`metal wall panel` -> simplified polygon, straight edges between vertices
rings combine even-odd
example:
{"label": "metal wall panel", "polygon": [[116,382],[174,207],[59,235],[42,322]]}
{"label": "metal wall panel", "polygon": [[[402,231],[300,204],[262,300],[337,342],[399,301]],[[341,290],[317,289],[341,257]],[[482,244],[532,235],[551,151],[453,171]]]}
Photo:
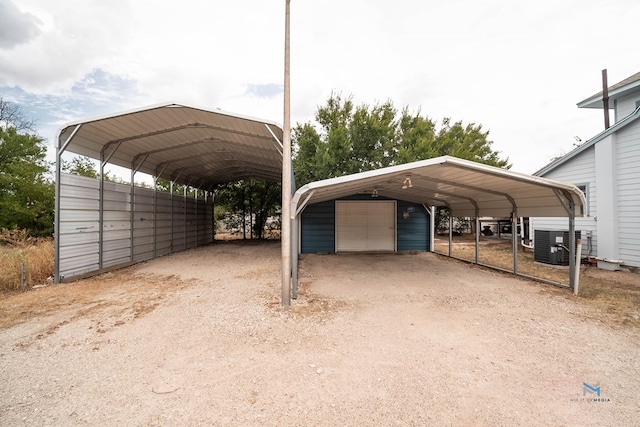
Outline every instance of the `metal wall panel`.
{"label": "metal wall panel", "polygon": [[331,253],[335,252],[335,201],[332,200],[307,206],[301,215],[301,253],[307,253],[326,252]]}
{"label": "metal wall panel", "polygon": [[398,201],[396,217],[397,219],[397,251],[428,251],[430,242],[430,221],[429,214],[422,205],[402,201]]}
{"label": "metal wall panel", "polygon": [[[100,180],[68,174],[61,174],[59,195],[60,208],[58,214],[60,222],[56,237],[59,243],[57,276],[59,281],[100,271],[107,268],[145,260],[193,247],[213,242],[213,198],[197,200],[193,198],[159,192],[146,188],[134,187],[133,210],[131,200],[131,185],[105,181],[101,215],[100,208]],[[100,223],[102,217],[102,234]]]}

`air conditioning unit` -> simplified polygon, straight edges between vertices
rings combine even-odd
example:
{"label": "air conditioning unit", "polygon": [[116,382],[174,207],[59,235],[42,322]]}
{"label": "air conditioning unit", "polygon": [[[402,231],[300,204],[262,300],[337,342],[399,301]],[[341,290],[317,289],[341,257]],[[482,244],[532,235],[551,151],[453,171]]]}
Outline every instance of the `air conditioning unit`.
{"label": "air conditioning unit", "polygon": [[[554,265],[569,265],[569,232],[562,230],[535,230],[534,243],[534,261]],[[576,244],[581,235],[581,231],[575,230],[575,240]],[[574,250],[577,249],[574,245]]]}

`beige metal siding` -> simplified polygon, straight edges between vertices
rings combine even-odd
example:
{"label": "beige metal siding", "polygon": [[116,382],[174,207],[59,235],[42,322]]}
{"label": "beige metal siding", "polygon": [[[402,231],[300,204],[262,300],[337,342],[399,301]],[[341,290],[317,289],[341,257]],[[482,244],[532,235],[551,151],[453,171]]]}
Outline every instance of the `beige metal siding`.
{"label": "beige metal siding", "polygon": [[375,251],[395,251],[395,201],[336,201],[336,252]]}

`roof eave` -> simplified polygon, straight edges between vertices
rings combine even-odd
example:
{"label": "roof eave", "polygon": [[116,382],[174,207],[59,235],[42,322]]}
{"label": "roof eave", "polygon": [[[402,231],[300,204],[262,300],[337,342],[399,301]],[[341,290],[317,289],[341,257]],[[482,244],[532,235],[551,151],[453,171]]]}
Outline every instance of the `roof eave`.
{"label": "roof eave", "polygon": [[[609,90],[608,96],[610,101],[612,101],[627,95],[629,93],[640,89],[640,80],[635,80],[623,85],[619,87],[612,86]],[[600,92],[578,103],[577,104],[578,108],[596,108],[600,109],[604,108],[603,102],[603,93],[601,90]],[[613,103],[610,103],[610,109],[613,109]]]}
{"label": "roof eave", "polygon": [[532,174],[535,176],[543,176],[547,173],[558,167],[589,148],[608,136],[620,130],[631,123],[640,118],[640,106],[632,113],[609,128],[600,133],[560,158],[553,161]]}

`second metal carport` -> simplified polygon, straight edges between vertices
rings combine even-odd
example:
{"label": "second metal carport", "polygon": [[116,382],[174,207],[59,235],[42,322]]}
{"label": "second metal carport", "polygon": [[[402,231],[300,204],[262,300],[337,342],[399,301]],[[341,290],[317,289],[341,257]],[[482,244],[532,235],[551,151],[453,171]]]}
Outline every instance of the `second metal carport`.
{"label": "second metal carport", "polygon": [[[283,160],[283,130],[276,123],[221,111],[173,103],[166,103],[71,123],[61,129],[57,138],[55,229],[55,281],[97,273],[103,270],[146,260],[172,252],[210,243],[213,238],[213,191],[216,185],[248,178],[258,178],[281,182]],[[61,173],[62,155],[68,152],[82,155],[99,161],[100,178],[96,180]],[[109,164],[126,168],[130,173],[130,185],[104,181],[105,167]],[[158,191],[156,184],[159,178],[184,186],[184,195]],[[137,172],[150,174],[154,182],[152,190],[134,185]],[[187,187],[197,190],[195,199],[187,197]],[[180,240],[180,245],[174,245],[173,240]],[[204,199],[198,199],[199,193],[204,195]]]}
{"label": "second metal carport", "polygon": [[[586,199],[581,190],[574,185],[533,176],[448,156],[431,159],[309,183],[296,191],[291,202],[292,238],[292,272],[294,297],[297,285],[298,249],[298,224],[300,215],[307,205],[356,194],[368,194],[419,203],[431,208],[448,207],[452,216],[476,218],[476,264],[478,261],[479,228],[477,222],[481,216],[512,217],[512,229],[516,231],[518,217],[568,217],[570,261],[570,286],[575,289],[575,217],[586,211]],[[518,274],[517,258],[518,238],[517,233],[513,233],[513,273]]]}

